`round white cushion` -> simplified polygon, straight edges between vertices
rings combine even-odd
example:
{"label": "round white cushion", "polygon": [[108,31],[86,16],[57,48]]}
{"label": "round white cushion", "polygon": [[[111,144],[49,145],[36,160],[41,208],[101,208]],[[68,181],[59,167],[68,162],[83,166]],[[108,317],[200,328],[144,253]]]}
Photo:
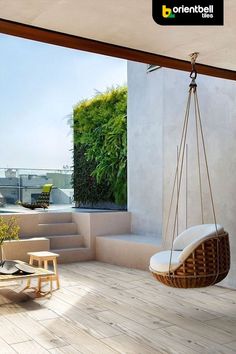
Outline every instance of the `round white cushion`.
{"label": "round white cushion", "polygon": [[[155,254],[151,257],[150,262],[150,270],[152,270],[160,272],[168,272],[169,270],[170,255],[171,251],[169,250],[165,251],[163,251]],[[171,265],[170,269],[173,270],[175,270],[181,263],[179,260],[179,256],[181,253],[181,251],[172,251]]]}
{"label": "round white cushion", "polygon": [[[203,225],[198,225],[191,227],[187,229],[177,236],[177,237],[174,242],[173,249],[176,250],[185,250],[183,249],[191,244],[193,244],[192,245],[199,242],[197,241],[203,240],[207,238],[209,238],[215,235],[216,233],[216,228],[215,224],[201,224]],[[223,233],[224,231],[223,227],[221,225],[217,225],[217,230],[219,234]]]}

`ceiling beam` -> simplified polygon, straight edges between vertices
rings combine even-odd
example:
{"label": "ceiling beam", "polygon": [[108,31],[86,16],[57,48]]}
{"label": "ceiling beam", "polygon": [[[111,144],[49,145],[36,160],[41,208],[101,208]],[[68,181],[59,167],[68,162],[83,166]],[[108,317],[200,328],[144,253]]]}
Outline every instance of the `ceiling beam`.
{"label": "ceiling beam", "polygon": [[[138,50],[102,42],[81,37],[55,31],[45,29],[20,23],[3,19],[0,19],[0,33],[11,35],[28,39],[56,45],[79,50],[120,58],[128,60],[157,65],[163,67],[185,71],[190,71],[190,63],[186,61]],[[229,70],[201,64],[197,64],[198,73],[225,79],[236,80],[236,71]]]}

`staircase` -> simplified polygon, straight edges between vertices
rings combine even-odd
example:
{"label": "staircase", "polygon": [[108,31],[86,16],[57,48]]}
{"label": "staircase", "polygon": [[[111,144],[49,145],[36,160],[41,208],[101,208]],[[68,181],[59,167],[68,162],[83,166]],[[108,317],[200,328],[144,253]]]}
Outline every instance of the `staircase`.
{"label": "staircase", "polygon": [[58,258],[59,263],[66,263],[78,261],[84,261],[89,259],[90,249],[84,246],[84,241],[82,236],[78,234],[77,225],[72,220],[72,213],[67,212],[61,213],[49,213],[40,213],[39,218],[39,233],[41,237],[47,237],[50,241],[50,251],[56,253],[60,255],[59,260]]}

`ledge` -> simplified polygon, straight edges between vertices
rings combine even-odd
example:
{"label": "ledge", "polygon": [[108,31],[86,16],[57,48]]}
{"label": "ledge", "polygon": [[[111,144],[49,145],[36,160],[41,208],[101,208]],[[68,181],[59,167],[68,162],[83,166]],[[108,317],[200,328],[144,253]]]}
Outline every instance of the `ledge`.
{"label": "ledge", "polygon": [[156,253],[161,250],[161,240],[159,237],[147,236],[132,234],[122,234],[118,235],[98,236],[96,238],[96,260],[108,263],[137,269],[148,270],[149,265],[149,261],[152,255]]}

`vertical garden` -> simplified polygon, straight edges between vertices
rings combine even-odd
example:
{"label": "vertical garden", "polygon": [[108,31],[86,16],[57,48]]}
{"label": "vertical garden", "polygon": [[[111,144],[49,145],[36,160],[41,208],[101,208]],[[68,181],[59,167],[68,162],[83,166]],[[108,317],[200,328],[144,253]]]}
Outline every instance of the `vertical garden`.
{"label": "vertical garden", "polygon": [[110,89],[103,93],[97,93],[93,98],[80,101],[75,107],[73,111],[74,137],[74,171],[73,180],[75,200],[77,206],[95,206],[102,203],[113,203],[119,206],[126,207],[127,199],[127,87],[119,87]]}

